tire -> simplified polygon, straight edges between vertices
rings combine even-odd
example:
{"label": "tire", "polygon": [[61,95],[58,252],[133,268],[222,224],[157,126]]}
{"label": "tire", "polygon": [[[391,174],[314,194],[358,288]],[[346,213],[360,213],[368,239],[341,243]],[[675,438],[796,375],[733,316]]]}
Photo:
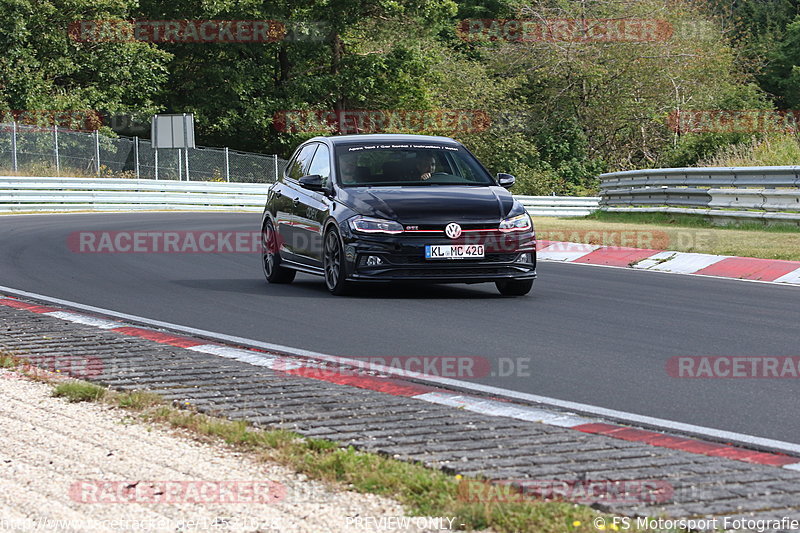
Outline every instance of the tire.
{"label": "tire", "polygon": [[276,233],[272,221],[267,221],[262,229],[262,266],[265,277],[269,283],[280,284],[285,284],[290,283],[294,280],[297,271],[281,266],[281,261]]}
{"label": "tire", "polygon": [[342,243],[337,230],[331,229],[325,234],[323,254],[323,267],[326,286],[330,293],[337,296],[346,295],[351,288],[351,284],[345,281],[347,274]]}
{"label": "tire", "polygon": [[504,280],[495,282],[498,291],[505,296],[523,296],[529,293],[532,288],[534,280]]}

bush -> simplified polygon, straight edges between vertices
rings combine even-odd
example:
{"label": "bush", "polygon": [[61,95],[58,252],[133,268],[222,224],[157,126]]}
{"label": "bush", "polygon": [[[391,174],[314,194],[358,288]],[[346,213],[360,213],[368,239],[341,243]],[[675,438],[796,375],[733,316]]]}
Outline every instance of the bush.
{"label": "bush", "polygon": [[721,148],[712,156],[698,162],[698,166],[773,166],[800,165],[800,139],[794,135],[771,135],[746,142],[732,145]]}

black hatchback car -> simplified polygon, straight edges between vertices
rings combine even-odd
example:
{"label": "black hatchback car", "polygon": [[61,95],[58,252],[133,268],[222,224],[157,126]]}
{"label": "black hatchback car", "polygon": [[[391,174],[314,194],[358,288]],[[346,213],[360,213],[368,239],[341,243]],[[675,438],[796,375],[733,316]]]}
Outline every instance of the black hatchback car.
{"label": "black hatchback car", "polygon": [[463,145],[448,137],[390,134],[316,137],[298,147],[280,179],[270,187],[262,221],[264,274],[270,283],[290,283],[299,271],[323,276],[331,294],[344,294],[353,282],[414,281],[445,283],[469,283],[494,282],[502,295],[519,296],[529,293],[536,275],[535,233],[530,216],[508,191],[516,179],[509,174],[498,174],[495,179]]}

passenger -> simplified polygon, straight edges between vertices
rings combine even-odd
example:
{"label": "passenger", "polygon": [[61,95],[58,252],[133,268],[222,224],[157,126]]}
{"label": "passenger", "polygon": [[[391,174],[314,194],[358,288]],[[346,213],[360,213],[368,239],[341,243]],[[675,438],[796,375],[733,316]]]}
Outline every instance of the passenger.
{"label": "passenger", "polygon": [[368,182],[368,168],[358,166],[358,154],[342,154],[339,158],[339,168],[341,183],[346,184],[353,184]]}

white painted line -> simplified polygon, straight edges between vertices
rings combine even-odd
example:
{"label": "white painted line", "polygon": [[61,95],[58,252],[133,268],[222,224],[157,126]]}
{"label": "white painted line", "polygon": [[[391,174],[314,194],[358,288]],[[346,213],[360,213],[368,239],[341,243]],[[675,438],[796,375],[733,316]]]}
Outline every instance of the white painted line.
{"label": "white painted line", "polygon": [[[739,444],[752,447],[800,455],[800,444],[782,441],[684,423],[622,411],[516,391],[443,377],[425,375],[418,380],[433,384],[454,387],[459,389],[528,402],[626,423],[669,431],[675,431],[693,436],[710,438],[712,440]],[[403,374],[402,370],[357,360],[340,357],[249,339],[199,329],[155,320],[51,297],[7,287],[0,286],[0,292],[10,293],[19,296],[75,308],[126,320],[241,345],[280,352],[286,354],[345,364],[391,375]]]}
{"label": "white painted line", "polygon": [[[658,264],[661,254],[657,254],[636,264],[634,268],[645,268],[650,270],[676,272],[688,274],[696,272],[729,257],[727,256],[692,253],[668,252],[674,254],[674,257]],[[656,264],[649,265],[652,260]]]}
{"label": "white painted line", "polygon": [[597,421],[572,415],[564,414],[537,408],[517,405],[504,402],[454,394],[450,393],[431,392],[413,396],[413,398],[429,402],[463,409],[478,413],[535,422],[539,422],[550,425],[569,428],[584,424],[592,423]]}
{"label": "white painted line", "polygon": [[791,464],[785,465],[783,465],[783,468],[796,471],[800,471],[800,462]]}
{"label": "white painted line", "polygon": [[125,326],[125,324],[115,321],[92,317],[80,314],[60,311],[44,313],[43,314],[76,323],[86,325],[97,327],[101,329],[113,329]]}
{"label": "white painted line", "polygon": [[774,280],[773,283],[800,284],[800,267],[796,270],[788,273]]}
{"label": "white painted line", "polygon": [[559,242],[555,242],[542,249],[537,251],[537,259],[553,261],[564,261],[569,262],[577,260],[601,247],[598,245],[592,245],[579,243]]}
{"label": "white painted line", "polygon": [[220,345],[212,344],[206,344],[186,348],[186,349],[198,352],[214,355],[225,358],[232,359],[251,364],[255,366],[273,367],[278,358],[272,355]]}

